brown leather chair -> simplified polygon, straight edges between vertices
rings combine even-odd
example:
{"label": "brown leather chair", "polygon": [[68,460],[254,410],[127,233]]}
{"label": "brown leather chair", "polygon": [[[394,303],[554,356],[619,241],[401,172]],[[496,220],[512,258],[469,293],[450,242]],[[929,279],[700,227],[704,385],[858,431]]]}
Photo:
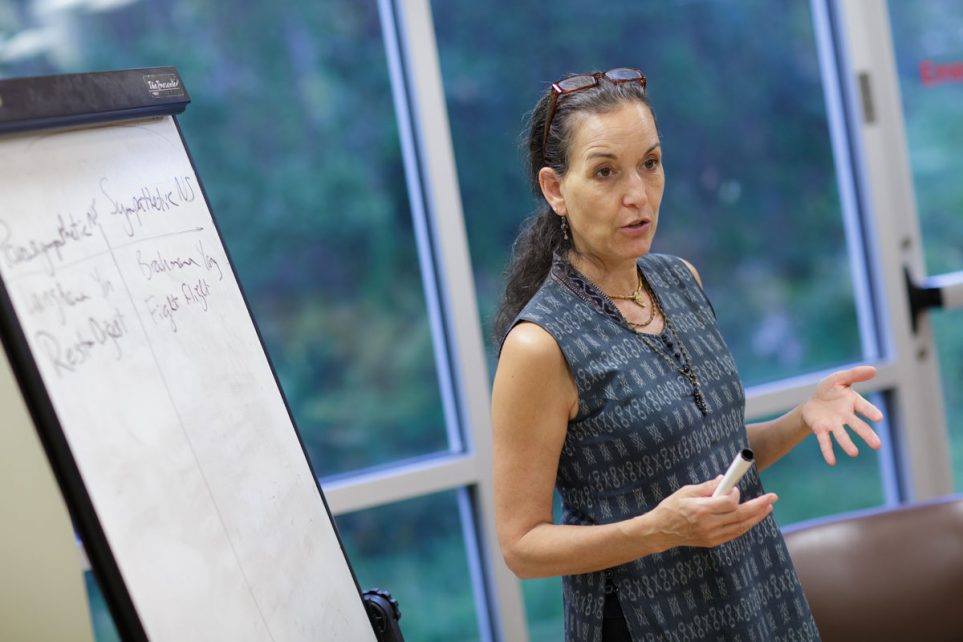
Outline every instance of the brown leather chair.
{"label": "brown leather chair", "polygon": [[790,554],[824,642],[846,641],[919,642],[963,640],[963,496],[956,495],[890,509],[877,509],[839,519],[787,527],[783,531]]}

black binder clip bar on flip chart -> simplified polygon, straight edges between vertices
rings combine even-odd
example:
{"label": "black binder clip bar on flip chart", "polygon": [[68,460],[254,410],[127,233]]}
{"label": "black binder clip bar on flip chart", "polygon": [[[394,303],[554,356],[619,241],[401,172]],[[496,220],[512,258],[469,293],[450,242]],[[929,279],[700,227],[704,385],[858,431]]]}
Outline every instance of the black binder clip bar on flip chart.
{"label": "black binder clip bar on flip chart", "polygon": [[173,115],[182,113],[191,100],[178,73],[174,67],[152,68],[23,78],[5,79],[0,86],[0,133],[85,125],[159,115]]}

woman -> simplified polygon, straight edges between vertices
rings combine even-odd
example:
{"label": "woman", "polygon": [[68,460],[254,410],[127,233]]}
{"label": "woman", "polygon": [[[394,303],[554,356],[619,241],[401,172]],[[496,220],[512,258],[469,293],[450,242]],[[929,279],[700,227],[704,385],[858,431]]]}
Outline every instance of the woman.
{"label": "woman", "polygon": [[[758,475],[814,431],[828,464],[835,465],[830,433],[851,457],[858,453],[842,424],[848,424],[875,450],[880,438],[855,413],[880,421],[882,414],[849,386],[875,376],[871,365],[837,372],[821,381],[814,396],[775,421],[744,425],[744,391],[695,267],[678,257],[650,252],[664,187],[661,143],[641,71],[626,68],[563,79],[541,98],[533,111],[527,140],[532,191],[544,198],[544,209],[525,226],[514,245],[505,295],[493,329],[500,356],[492,393],[497,534],[507,565],[521,578],[563,575],[565,640],[819,640],[819,635],[771,509],[777,497],[764,491]],[[755,453],[756,466],[726,495],[711,497],[735,454],[749,446]],[[564,500],[562,524],[552,524],[552,485]]]}

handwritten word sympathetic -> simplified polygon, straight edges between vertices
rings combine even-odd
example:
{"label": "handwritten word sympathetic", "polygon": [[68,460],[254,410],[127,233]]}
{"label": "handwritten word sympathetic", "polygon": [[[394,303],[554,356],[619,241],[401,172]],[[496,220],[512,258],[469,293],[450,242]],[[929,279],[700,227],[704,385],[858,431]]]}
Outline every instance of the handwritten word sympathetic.
{"label": "handwritten word sympathetic", "polygon": [[124,231],[129,238],[135,236],[136,230],[144,225],[144,216],[167,213],[179,207],[184,203],[192,202],[196,197],[193,189],[190,185],[190,177],[178,177],[174,179],[174,188],[170,189],[156,184],[152,187],[143,186],[135,193],[118,200],[113,197],[108,191],[109,180],[105,177],[100,179],[100,190],[102,194],[111,204],[110,215],[124,217]]}
{"label": "handwritten word sympathetic", "polygon": [[52,236],[44,239],[31,238],[21,242],[15,242],[10,227],[4,220],[0,219],[0,252],[6,264],[10,268],[39,259],[44,262],[45,272],[52,275],[55,270],[55,259],[58,263],[63,261],[63,248],[72,243],[78,243],[94,235],[94,228],[99,224],[96,202],[92,200],[86,212],[78,218],[70,212],[65,220],[63,213],[58,215],[56,227]]}
{"label": "handwritten word sympathetic", "polygon": [[111,343],[114,349],[114,355],[117,360],[122,359],[123,353],[120,341],[127,333],[127,327],[123,314],[115,309],[114,314],[105,318],[88,317],[86,324],[75,329],[74,337],[63,342],[54,334],[45,330],[36,332],[35,337],[42,351],[53,365],[58,375],[75,372],[77,368],[91,359],[96,349]]}

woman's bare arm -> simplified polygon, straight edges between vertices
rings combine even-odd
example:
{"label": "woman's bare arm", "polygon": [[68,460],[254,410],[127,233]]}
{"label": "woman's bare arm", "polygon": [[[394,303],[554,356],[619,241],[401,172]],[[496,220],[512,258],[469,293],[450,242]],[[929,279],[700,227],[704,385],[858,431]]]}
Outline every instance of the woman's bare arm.
{"label": "woman's bare arm", "polygon": [[506,338],[495,375],[492,397],[495,514],[498,539],[507,565],[520,579],[583,573],[615,566],[673,546],[658,528],[651,512],[622,522],[593,526],[556,525],[552,523],[552,495],[559,459],[569,420],[577,410],[578,392],[558,344],[550,334],[536,324],[524,322],[515,326]]}

